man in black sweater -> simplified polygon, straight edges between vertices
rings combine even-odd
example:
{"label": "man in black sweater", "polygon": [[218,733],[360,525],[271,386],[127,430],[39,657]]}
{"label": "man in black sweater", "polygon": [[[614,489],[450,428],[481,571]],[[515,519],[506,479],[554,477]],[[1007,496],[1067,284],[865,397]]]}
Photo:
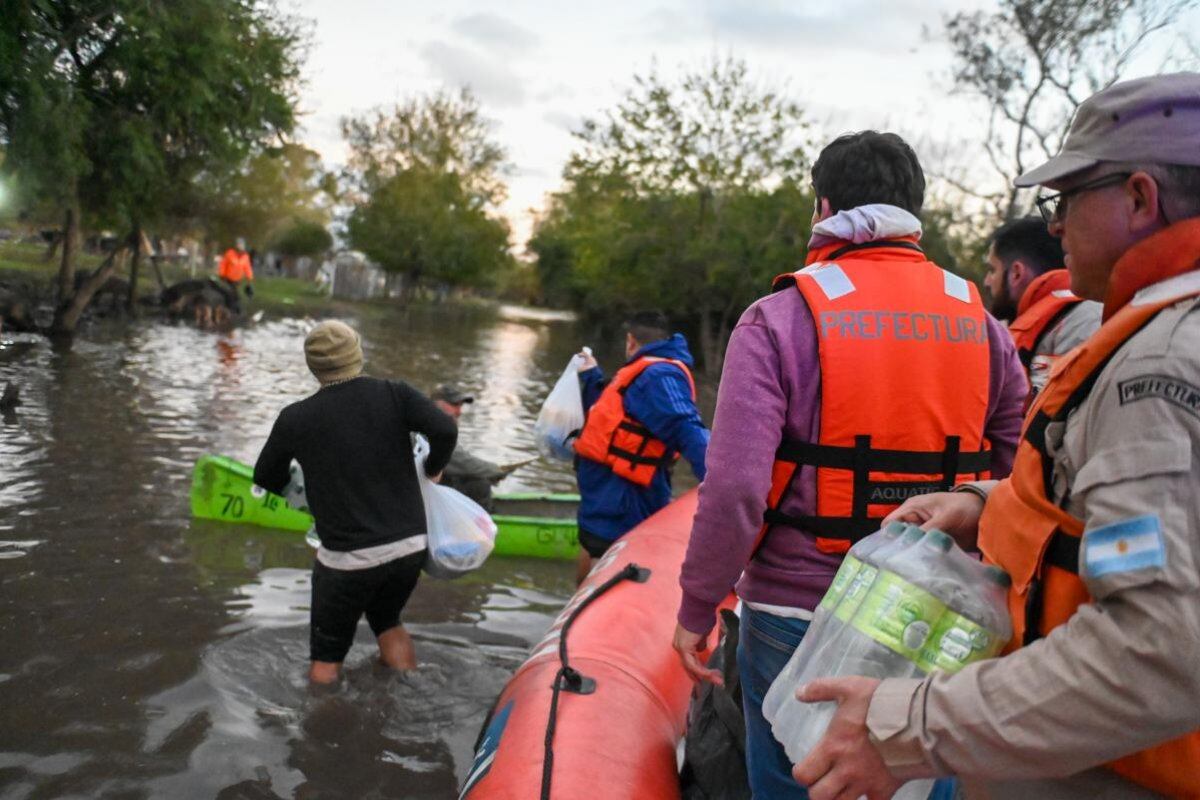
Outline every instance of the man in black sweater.
{"label": "man in black sweater", "polygon": [[394,669],[411,669],[417,666],[411,638],[400,624],[400,614],[415,586],[426,556],[426,520],[414,462],[410,433],[424,433],[431,445],[424,471],[435,480],[449,460],[458,436],[455,422],[418,391],[401,381],[386,381],[361,375],[363,356],[359,334],[339,320],[319,323],[305,338],[306,363],[322,386],[316,393],[282,410],[255,465],[254,483],[277,494],[288,484],[290,462],[295,458],[304,472],[307,497],[321,542],[312,576],[310,681],[329,684],[337,679],[363,613],[378,641],[381,662]]}

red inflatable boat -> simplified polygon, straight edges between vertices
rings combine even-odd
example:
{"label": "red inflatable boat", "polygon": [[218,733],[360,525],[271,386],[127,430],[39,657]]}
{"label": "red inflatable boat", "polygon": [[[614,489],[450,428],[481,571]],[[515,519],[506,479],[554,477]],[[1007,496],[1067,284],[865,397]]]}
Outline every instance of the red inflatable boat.
{"label": "red inflatable boat", "polygon": [[[461,793],[462,800],[605,800],[678,798],[677,749],[683,733],[692,685],[671,645],[680,595],[678,580],[698,497],[692,490],[619,540],[605,555],[498,698]],[[562,663],[562,633],[565,626],[568,669]]]}

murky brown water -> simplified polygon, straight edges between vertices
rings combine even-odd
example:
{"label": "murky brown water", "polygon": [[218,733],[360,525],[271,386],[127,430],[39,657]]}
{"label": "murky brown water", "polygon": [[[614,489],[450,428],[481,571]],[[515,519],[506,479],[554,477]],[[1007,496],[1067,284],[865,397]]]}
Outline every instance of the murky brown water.
{"label": "murky brown water", "polygon": [[[378,670],[365,624],[347,661],[347,680],[332,694],[311,695],[305,685],[310,552],[301,535],[190,520],[187,496],[195,458],[210,451],[253,461],[279,409],[316,388],[302,361],[301,341],[308,322],[269,315],[262,323],[223,335],[148,322],[91,328],[65,353],[34,337],[0,338],[0,379],[21,386],[23,405],[0,421],[0,798],[451,798],[467,768],[480,723],[494,697],[573,591],[573,564],[494,558],[481,571],[454,582],[422,580],[404,616],[417,642],[420,670],[402,677]],[[457,381],[479,398],[461,421],[461,440],[480,455],[506,464],[536,455],[528,433],[544,395],[582,339],[573,323],[532,319],[523,314],[444,309],[409,312],[365,307],[342,315],[364,333],[368,373],[405,379],[427,390],[440,381]],[[501,490],[574,490],[570,467],[538,461],[507,479]],[[617,353],[601,348],[606,366],[615,366]]]}

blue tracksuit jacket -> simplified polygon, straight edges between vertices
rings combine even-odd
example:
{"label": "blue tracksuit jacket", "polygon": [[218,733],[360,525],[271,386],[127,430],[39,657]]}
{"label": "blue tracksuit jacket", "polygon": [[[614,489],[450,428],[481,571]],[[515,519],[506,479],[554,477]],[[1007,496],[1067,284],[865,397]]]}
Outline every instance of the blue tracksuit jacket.
{"label": "blue tracksuit jacket", "polygon": [[[705,473],[705,457],[709,436],[693,400],[686,376],[672,364],[655,364],[646,368],[626,390],[623,401],[625,411],[666,444],[669,452],[678,452],[687,460],[698,479],[703,480]],[[670,472],[660,468],[649,486],[641,487],[616,475],[604,465],[582,458],[576,458],[577,477],[581,499],[577,520],[581,529],[603,539],[614,540],[669,503],[671,498]],[[676,333],[671,338],[650,343],[639,350],[630,361],[645,355],[679,360],[691,367],[694,363],[684,336]],[[585,411],[595,403],[606,384],[602,370],[596,367],[579,374]]]}

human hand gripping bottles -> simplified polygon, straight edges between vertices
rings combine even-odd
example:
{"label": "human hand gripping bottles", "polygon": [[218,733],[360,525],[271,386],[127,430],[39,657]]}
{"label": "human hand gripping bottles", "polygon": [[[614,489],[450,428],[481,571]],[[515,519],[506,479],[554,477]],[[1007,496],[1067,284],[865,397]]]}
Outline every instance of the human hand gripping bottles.
{"label": "human hand gripping bottles", "polygon": [[[805,704],[795,699],[795,689],[816,678],[845,676],[888,677],[922,677],[936,668],[953,673],[967,664],[997,655],[1012,635],[1006,600],[1009,576],[997,567],[985,565],[958,548],[947,534],[935,530],[927,532],[907,523],[895,523],[857,543],[848,553],[827,594],[820,603],[802,643],[764,697],[763,713],[793,763],[800,763],[821,739],[836,709],[836,703]],[[927,798],[933,781],[925,780],[905,783],[896,798]]]}

